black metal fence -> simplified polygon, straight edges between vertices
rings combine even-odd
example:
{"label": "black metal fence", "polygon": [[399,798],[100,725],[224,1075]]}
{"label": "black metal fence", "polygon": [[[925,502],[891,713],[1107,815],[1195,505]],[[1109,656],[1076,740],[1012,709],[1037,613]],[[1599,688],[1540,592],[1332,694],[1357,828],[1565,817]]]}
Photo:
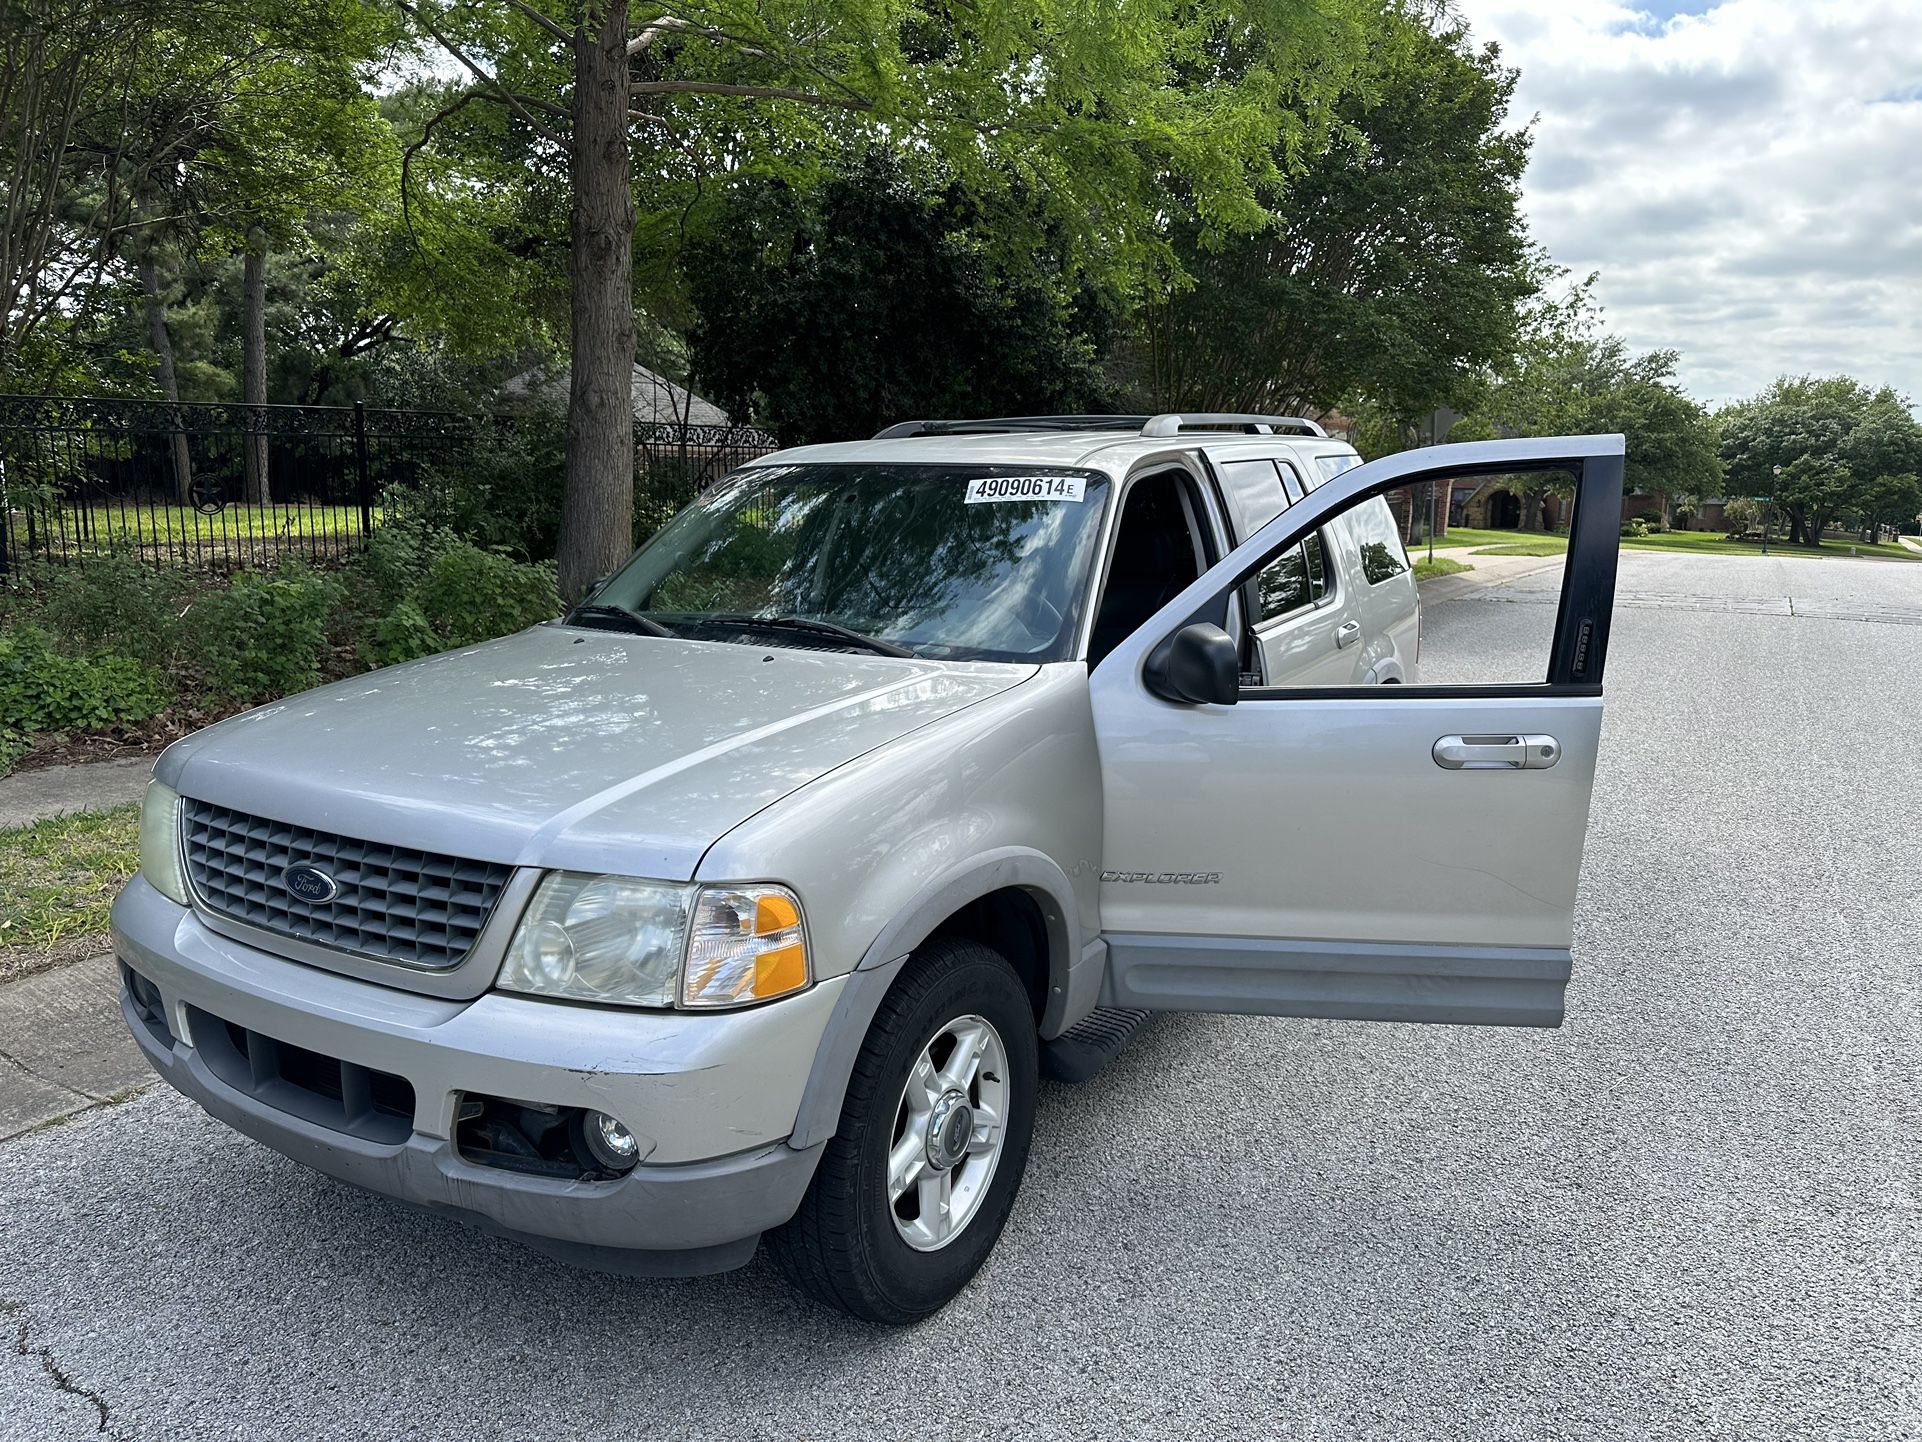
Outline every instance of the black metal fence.
{"label": "black metal fence", "polygon": [[[427,479],[453,476],[522,419],[370,407],[179,405],[128,399],[0,396],[0,582],[34,561],[75,562],[110,551],[132,554],[153,564],[219,572],[271,566],[288,554],[323,563],[346,558]],[[776,447],[774,438],[751,428],[641,423],[636,426],[637,511],[650,530],[721,474]]]}

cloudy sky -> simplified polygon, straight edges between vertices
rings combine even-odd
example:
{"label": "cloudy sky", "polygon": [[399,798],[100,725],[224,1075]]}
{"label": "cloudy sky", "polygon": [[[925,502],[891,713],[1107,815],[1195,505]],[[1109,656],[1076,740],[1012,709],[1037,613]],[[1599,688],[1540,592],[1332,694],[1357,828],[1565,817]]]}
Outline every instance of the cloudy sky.
{"label": "cloudy sky", "polygon": [[1540,117],[1524,191],[1531,227],[1556,260],[1580,275],[1597,269],[1609,326],[1637,349],[1672,347],[1681,352],[1681,379],[1701,400],[1714,402],[1749,394],[1783,372],[1849,373],[1922,399],[1922,0],[1698,0],[1643,0],[1641,7],[1604,0],[1459,0],[1477,37],[1499,41],[1507,61],[1521,68],[1515,118]]}

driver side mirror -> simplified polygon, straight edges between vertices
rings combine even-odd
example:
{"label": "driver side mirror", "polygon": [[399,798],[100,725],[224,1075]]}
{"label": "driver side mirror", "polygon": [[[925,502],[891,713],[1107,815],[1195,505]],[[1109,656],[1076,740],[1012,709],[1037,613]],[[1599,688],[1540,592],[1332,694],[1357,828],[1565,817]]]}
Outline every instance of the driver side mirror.
{"label": "driver side mirror", "polygon": [[1149,655],[1142,674],[1149,689],[1160,698],[1183,704],[1237,704],[1240,686],[1240,660],[1234,641],[1221,627],[1203,622],[1188,624],[1160,643]]}

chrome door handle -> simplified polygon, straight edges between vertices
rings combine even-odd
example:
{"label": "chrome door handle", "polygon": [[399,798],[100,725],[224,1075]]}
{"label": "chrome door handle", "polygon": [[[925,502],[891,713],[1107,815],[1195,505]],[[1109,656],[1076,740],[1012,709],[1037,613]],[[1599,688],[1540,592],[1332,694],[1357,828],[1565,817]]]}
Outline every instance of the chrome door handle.
{"label": "chrome door handle", "polygon": [[1562,749],[1554,737],[1543,735],[1456,735],[1440,737],[1434,744],[1432,754],[1436,764],[1446,769],[1499,769],[1510,770],[1551,768],[1559,759]]}
{"label": "chrome door handle", "polygon": [[1358,621],[1350,620],[1341,625],[1335,632],[1335,642],[1338,649],[1344,648],[1360,639],[1361,635],[1361,627]]}

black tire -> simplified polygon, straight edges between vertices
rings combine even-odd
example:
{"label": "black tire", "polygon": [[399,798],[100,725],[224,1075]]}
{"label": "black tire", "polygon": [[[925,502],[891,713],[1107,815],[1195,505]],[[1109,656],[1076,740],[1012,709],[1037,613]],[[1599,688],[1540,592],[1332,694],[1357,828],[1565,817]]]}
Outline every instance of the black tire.
{"label": "black tire", "polygon": [[[990,1253],[1012,1209],[1029,1152],[1038,1082],[1038,1042],[1029,994],[1007,961],[995,951],[971,940],[935,939],[919,948],[885,997],[854,1064],[837,1134],[827,1143],[819,1167],[794,1219],[769,1236],[769,1251],[793,1283],[817,1301],[871,1323],[910,1324],[939,1310],[967,1285]],[[949,1022],[968,1015],[984,1018],[998,1031],[1006,1054],[1009,1092],[1000,1156],[977,1211],[959,1234],[935,1251],[918,1251],[899,1235],[887,1194],[887,1166],[896,1114],[910,1070],[929,1041]]]}

